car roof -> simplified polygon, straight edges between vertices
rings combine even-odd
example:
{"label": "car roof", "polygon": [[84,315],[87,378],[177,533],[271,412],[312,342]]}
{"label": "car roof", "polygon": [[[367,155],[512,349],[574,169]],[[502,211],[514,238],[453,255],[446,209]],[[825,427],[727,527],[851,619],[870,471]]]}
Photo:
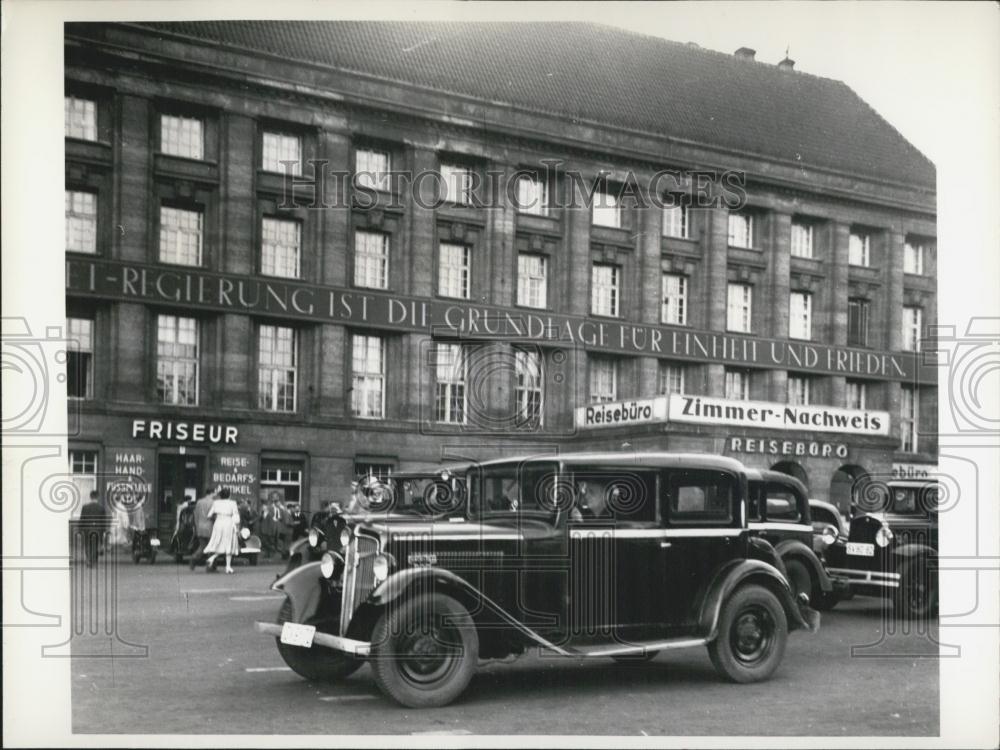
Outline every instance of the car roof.
{"label": "car roof", "polygon": [[386,478],[411,477],[417,478],[424,477],[437,476],[443,471],[447,471],[453,474],[461,475],[465,473],[471,464],[463,463],[461,464],[451,464],[434,466],[420,467],[412,469],[393,471],[388,474]]}
{"label": "car roof", "polygon": [[793,476],[779,471],[762,469],[748,468],[746,472],[749,481],[777,482],[791,485],[800,490],[803,495],[808,495],[808,490],[800,480]]}
{"label": "car roof", "polygon": [[529,455],[485,461],[477,465],[485,467],[513,463],[529,463],[558,461],[568,466],[591,466],[605,464],[619,464],[658,468],[667,468],[682,467],[723,470],[742,474],[747,471],[746,467],[736,459],[712,454],[697,453],[649,452],[567,452],[559,453]]}

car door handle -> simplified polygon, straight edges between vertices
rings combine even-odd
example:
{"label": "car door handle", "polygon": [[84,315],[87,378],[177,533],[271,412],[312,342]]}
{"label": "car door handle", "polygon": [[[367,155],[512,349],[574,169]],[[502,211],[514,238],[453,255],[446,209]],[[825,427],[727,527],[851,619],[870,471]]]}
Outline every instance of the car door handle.
{"label": "car door handle", "polygon": [[671,547],[672,547],[672,542],[665,541],[661,541],[659,545],[661,549],[667,549]]}

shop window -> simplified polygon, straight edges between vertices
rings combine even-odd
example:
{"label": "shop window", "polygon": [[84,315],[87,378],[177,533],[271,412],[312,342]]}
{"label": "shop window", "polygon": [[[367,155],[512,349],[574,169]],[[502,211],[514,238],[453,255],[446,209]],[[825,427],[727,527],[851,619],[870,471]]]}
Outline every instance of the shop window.
{"label": "shop window", "polygon": [[303,462],[263,460],[261,464],[260,485],[260,494],[261,500],[279,500],[285,502],[302,502],[303,478]]}
{"label": "shop window", "polygon": [[71,480],[77,492],[78,502],[73,511],[73,517],[78,517],[82,505],[89,501],[90,493],[97,490],[97,467],[98,455],[96,451],[84,450],[69,450],[69,471],[71,475]]}
{"label": "shop window", "polygon": [[300,278],[300,268],[301,224],[297,221],[265,217],[262,221],[262,243],[261,272],[265,275],[289,278]]}
{"label": "shop window", "polygon": [[97,195],[92,192],[65,190],[65,251],[93,254],[97,252]]}
{"label": "shop window", "polygon": [[355,479],[360,480],[367,478],[377,479],[383,482],[387,481],[392,474],[396,469],[395,464],[383,461],[368,461],[356,460],[354,464],[354,475]]}
{"label": "shop window", "polygon": [[67,318],[67,359],[66,363],[67,377],[67,397],[81,399],[93,398],[93,391],[94,345],[93,338],[94,320],[85,318]]}

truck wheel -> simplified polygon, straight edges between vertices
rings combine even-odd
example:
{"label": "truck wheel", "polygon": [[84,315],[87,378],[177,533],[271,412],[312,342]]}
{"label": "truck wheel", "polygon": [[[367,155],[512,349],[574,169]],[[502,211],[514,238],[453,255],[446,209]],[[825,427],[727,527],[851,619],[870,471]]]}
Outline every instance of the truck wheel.
{"label": "truck wheel", "polygon": [[[328,648],[315,645],[309,648],[285,644],[277,637],[276,642],[279,653],[287,666],[300,676],[313,682],[336,682],[344,679],[359,669],[365,662],[348,654]],[[292,607],[290,599],[286,599],[278,614],[277,623],[281,624],[292,620]]]}
{"label": "truck wheel", "polygon": [[410,599],[398,606],[390,606],[376,623],[373,633],[371,663],[377,684],[386,695],[404,706],[415,708],[443,706],[453,701],[465,690],[477,666],[479,641],[475,626],[467,610],[453,598],[442,594],[424,594]]}
{"label": "truck wheel", "polygon": [[792,558],[785,561],[785,565],[787,573],[787,577],[792,593],[793,599],[798,600],[798,593],[804,593],[811,597],[813,589],[812,580],[809,571],[801,560]]}
{"label": "truck wheel", "polygon": [[931,570],[925,561],[916,561],[907,566],[902,574],[899,587],[896,591],[894,598],[894,610],[899,617],[910,620],[929,618],[937,608],[938,600],[937,580],[935,571]]}
{"label": "truck wheel", "polygon": [[750,584],[739,587],[722,606],[716,639],[707,647],[714,666],[720,674],[735,682],[747,683],[765,680],[772,674],[780,663],[786,646],[788,632],[786,615],[780,602],[772,592],[760,585]]}

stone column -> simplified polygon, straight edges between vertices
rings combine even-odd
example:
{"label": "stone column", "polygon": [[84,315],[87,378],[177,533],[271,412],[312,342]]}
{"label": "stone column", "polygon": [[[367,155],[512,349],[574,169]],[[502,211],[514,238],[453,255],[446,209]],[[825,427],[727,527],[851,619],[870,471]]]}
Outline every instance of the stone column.
{"label": "stone column", "polygon": [[587,197],[580,185],[574,180],[567,180],[566,189],[571,192],[570,204],[576,207],[566,209],[567,219],[566,257],[567,261],[566,276],[567,284],[562,296],[566,303],[566,312],[575,315],[587,315],[590,311],[590,288],[592,269],[590,249],[591,223],[591,209],[587,202]]}
{"label": "stone column", "polygon": [[346,352],[348,344],[346,329],[340,325],[322,324],[317,327],[317,342],[318,355],[316,359],[318,367],[315,402],[321,417],[329,419],[342,418],[350,413],[350,381],[347,375]]}
{"label": "stone column", "polygon": [[[705,319],[710,330],[723,333],[726,329],[728,282],[728,210],[723,207],[715,207],[707,210],[706,237],[703,246],[705,254],[704,267],[708,277]],[[720,364],[708,364],[707,369],[707,390],[709,396],[720,397],[724,395],[724,366]]]}
{"label": "stone column", "polygon": [[885,264],[883,274],[883,281],[886,291],[885,297],[887,306],[885,320],[885,324],[888,328],[888,335],[883,341],[884,349],[891,351],[900,351],[903,347],[902,317],[903,299],[903,284],[904,238],[902,233],[895,231],[886,232],[885,241]]}
{"label": "stone column", "polygon": [[113,386],[112,399],[121,402],[144,403],[148,401],[147,390],[148,378],[152,378],[155,385],[155,339],[147,345],[147,310],[142,304],[119,303],[111,306],[110,313],[113,336],[113,350],[112,355],[113,369],[112,382]]}
{"label": "stone column", "polygon": [[[837,346],[846,346],[848,337],[849,256],[849,246],[850,226],[836,221],[831,228],[830,257],[830,286],[826,309],[830,339],[830,343]],[[846,406],[846,377],[833,375],[830,379],[830,404],[836,406]]]}
{"label": "stone column", "polygon": [[[222,408],[241,409],[256,407],[255,401],[250,391],[251,382],[250,375],[256,368],[256,363],[252,358],[256,350],[255,339],[256,331],[249,316],[232,314],[219,315],[221,330],[221,361],[223,365],[220,369],[221,376],[219,384]],[[300,403],[306,394],[300,392],[299,397]],[[300,363],[305,360],[300,357]]]}
{"label": "stone column", "polygon": [[[318,209],[320,226],[316,234],[319,238],[316,249],[319,255],[317,277],[321,283],[336,286],[345,286],[350,284],[347,274],[351,249],[352,234],[350,228],[351,208],[344,204],[343,198],[349,196],[349,191],[331,181],[327,185],[330,194],[325,196],[326,202],[334,207],[325,206]],[[337,131],[324,130],[319,133],[316,170],[325,170],[325,174],[316,175],[318,180],[326,180],[331,172],[351,172],[350,157],[350,144],[348,135]],[[390,268],[400,258],[390,256]],[[305,176],[311,171],[307,164]]]}
{"label": "stone column", "polygon": [[[409,284],[408,293],[419,296],[431,296],[436,286],[436,281],[433,276],[434,262],[437,250],[435,246],[435,208],[421,207],[414,199],[411,191],[405,198],[409,216],[408,248],[409,260]],[[437,157],[434,151],[423,147],[414,147],[411,160],[414,179],[422,173],[437,171],[438,167]],[[430,178],[424,178],[419,182],[421,202],[425,207],[433,204],[436,181]],[[473,263],[481,262],[481,259],[474,258]]]}
{"label": "stone column", "polygon": [[[787,339],[789,335],[790,301],[790,254],[791,214],[783,212],[772,212],[771,217],[771,239],[767,254],[767,282],[765,296],[769,297],[770,307],[768,318],[770,322],[768,333],[776,339]],[[784,370],[770,370],[767,377],[767,392],[769,400],[783,404],[787,399],[787,383],[788,373]]]}
{"label": "stone column", "polygon": [[113,252],[118,259],[129,261],[150,262],[156,259],[157,250],[155,242],[150,242],[149,236],[151,201],[153,195],[151,167],[154,148],[150,141],[150,108],[148,100],[130,95],[121,95],[121,136],[117,141],[119,167],[117,189],[118,210],[115,214],[120,230],[114,231]]}
{"label": "stone column", "polygon": [[225,148],[223,150],[222,177],[220,185],[219,200],[223,229],[223,245],[218,250],[217,267],[229,273],[253,274],[257,266],[257,256],[260,250],[255,241],[257,216],[255,191],[256,161],[250,157],[255,151],[255,121],[243,115],[229,114],[223,118]]}
{"label": "stone column", "polygon": [[[638,315],[641,324],[656,325],[661,321],[662,274],[661,259],[662,209],[654,205],[650,197],[646,196],[646,206],[637,209],[638,227],[638,287],[640,294]],[[657,392],[659,359],[652,357],[641,357],[636,359],[635,363],[638,398],[652,396]]]}
{"label": "stone column", "polygon": [[[513,305],[516,299],[517,271],[515,240],[516,220],[517,212],[505,189],[507,179],[514,170],[510,165],[494,163],[492,169],[504,172],[493,185],[486,184],[490,191],[487,213],[487,226],[483,250],[489,253],[490,265],[490,278],[488,286],[489,302],[496,305],[505,306]],[[493,190],[494,184],[499,190]]]}

